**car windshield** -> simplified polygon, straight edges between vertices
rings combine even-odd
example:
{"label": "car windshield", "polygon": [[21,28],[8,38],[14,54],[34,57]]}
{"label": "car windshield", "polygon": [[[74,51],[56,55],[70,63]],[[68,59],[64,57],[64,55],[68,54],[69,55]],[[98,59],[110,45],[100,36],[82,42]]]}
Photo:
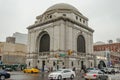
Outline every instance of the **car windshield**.
{"label": "car windshield", "polygon": [[88,73],[104,73],[102,71],[98,70],[92,70]]}
{"label": "car windshield", "polygon": [[99,72],[93,71],[88,72],[91,73],[97,73]]}
{"label": "car windshield", "polygon": [[98,70],[98,68],[87,68],[87,70]]}
{"label": "car windshield", "polygon": [[62,70],[55,70],[57,71],[53,71],[56,72],[62,72]]}

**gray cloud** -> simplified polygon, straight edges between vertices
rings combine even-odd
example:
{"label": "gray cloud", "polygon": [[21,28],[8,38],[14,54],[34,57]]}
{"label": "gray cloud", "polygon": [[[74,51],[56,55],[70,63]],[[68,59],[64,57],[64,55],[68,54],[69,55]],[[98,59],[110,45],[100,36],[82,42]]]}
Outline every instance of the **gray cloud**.
{"label": "gray cloud", "polygon": [[43,13],[46,9],[54,4],[59,3],[67,3],[72,5],[78,9],[82,14],[89,18],[89,26],[95,30],[94,35],[94,42],[99,41],[105,41],[105,42],[110,39],[114,40],[119,37],[120,37],[119,31],[120,29],[120,17],[120,13],[119,6],[120,0],[41,0],[43,1],[39,0],[0,0],[0,22],[1,26],[0,33],[0,41],[5,41],[5,38],[8,36],[10,36],[15,32],[27,33],[27,29],[25,28],[34,23],[36,16],[37,16]]}

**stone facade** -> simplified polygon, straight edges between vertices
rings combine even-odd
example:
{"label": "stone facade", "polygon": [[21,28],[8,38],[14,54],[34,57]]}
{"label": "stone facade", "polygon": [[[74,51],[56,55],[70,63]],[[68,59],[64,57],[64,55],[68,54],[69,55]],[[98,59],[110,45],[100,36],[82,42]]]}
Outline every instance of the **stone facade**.
{"label": "stone facade", "polygon": [[26,45],[22,44],[10,43],[4,42],[0,42],[0,58],[1,56],[0,61],[2,61],[3,64],[25,64],[26,59],[27,47]]}
{"label": "stone facade", "polygon": [[[77,68],[81,68],[81,66],[85,65],[88,67],[93,67],[94,65],[94,61],[95,60],[91,59],[93,52],[93,45],[92,47],[93,41],[93,31],[88,25],[88,18],[87,18],[80,13],[77,9],[70,5],[62,3],[63,4],[57,4],[47,9],[45,13],[41,15],[36,17],[37,21],[36,19],[35,24],[31,25],[27,28],[28,30],[28,50],[29,52],[27,56],[27,63],[28,67],[33,67],[44,68],[50,66],[48,67],[56,68],[60,68],[64,67],[71,68],[75,67]],[[63,54],[66,56],[62,57],[61,56],[55,57],[55,55],[59,55],[61,55],[59,54]],[[71,55],[67,55],[69,50],[73,51]],[[48,39],[45,44],[44,40],[47,39]],[[45,48],[41,48],[45,46],[46,46]],[[48,45],[48,46],[45,45],[49,44]],[[79,46],[79,45],[81,45],[83,46]],[[83,48],[81,49],[78,48]],[[46,47],[46,51],[45,49]],[[48,51],[47,49],[48,47]],[[79,41],[79,44],[78,43]]]}

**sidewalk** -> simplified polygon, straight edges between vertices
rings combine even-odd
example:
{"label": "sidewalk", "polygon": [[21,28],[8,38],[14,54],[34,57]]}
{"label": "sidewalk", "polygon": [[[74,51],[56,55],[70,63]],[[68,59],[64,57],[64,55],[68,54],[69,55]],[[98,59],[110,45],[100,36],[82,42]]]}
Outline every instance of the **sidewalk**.
{"label": "sidewalk", "polygon": [[19,75],[25,73],[22,71],[13,71],[9,72],[11,75]]}

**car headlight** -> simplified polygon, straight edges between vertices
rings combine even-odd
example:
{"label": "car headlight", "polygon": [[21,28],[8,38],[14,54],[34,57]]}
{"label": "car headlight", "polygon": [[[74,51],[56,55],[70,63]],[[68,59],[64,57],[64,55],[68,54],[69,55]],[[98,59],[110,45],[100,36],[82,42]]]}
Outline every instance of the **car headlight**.
{"label": "car headlight", "polygon": [[6,72],[9,74],[10,74],[10,72]]}
{"label": "car headlight", "polygon": [[55,74],[54,75],[52,74],[48,76],[53,77],[57,77],[59,75]]}
{"label": "car headlight", "polygon": [[55,74],[56,78],[58,75],[59,74]]}

